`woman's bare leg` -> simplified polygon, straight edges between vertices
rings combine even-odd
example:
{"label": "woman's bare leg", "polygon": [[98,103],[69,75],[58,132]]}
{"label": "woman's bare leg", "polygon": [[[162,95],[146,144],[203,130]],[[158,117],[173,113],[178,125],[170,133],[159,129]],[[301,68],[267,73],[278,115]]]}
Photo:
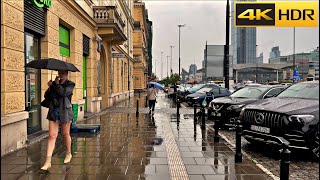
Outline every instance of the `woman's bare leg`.
{"label": "woman's bare leg", "polygon": [[44,170],[48,170],[51,166],[51,159],[53,152],[53,151],[55,147],[56,139],[58,135],[59,122],[50,121],[49,122],[49,134],[47,148],[47,154],[46,161],[44,165],[41,169]]}
{"label": "woman's bare leg", "polygon": [[62,130],[62,134],[64,138],[66,149],[66,156],[64,162],[64,163],[68,163],[70,162],[72,157],[71,152],[71,143],[70,128],[71,122],[67,122],[69,123],[63,123],[61,126]]}

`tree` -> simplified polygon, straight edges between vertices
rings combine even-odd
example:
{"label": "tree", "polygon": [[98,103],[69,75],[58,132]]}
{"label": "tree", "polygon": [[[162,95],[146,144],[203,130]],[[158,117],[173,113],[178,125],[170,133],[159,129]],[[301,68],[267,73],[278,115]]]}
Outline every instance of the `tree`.
{"label": "tree", "polygon": [[180,81],[180,78],[178,74],[174,74],[169,77],[167,77],[160,81],[160,83],[166,85],[164,86],[169,86],[167,85],[177,83]]}

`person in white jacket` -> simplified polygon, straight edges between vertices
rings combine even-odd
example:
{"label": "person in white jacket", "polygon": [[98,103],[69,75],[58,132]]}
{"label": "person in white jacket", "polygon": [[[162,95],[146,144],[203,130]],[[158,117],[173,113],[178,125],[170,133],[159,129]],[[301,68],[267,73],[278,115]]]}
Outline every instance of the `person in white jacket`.
{"label": "person in white jacket", "polygon": [[157,89],[153,86],[155,85],[151,84],[150,85],[147,92],[148,101],[149,103],[148,102],[149,106],[149,114],[152,114],[150,113],[154,114],[156,101],[157,93]]}

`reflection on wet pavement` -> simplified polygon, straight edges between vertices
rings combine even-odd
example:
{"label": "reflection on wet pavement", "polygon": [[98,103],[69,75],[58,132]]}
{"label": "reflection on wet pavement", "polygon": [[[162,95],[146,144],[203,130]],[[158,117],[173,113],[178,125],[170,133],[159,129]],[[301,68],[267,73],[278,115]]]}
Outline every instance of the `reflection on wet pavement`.
{"label": "reflection on wet pavement", "polygon": [[[170,115],[156,112],[153,119],[147,114],[141,114],[137,119],[134,113],[107,113],[79,123],[92,124],[101,124],[101,131],[98,135],[88,134],[72,134],[72,150],[73,158],[69,164],[63,164],[65,153],[64,143],[61,136],[58,137],[52,160],[52,166],[48,172],[40,170],[40,166],[45,162],[47,138],[26,148],[17,151],[6,156],[1,159],[1,177],[6,180],[13,179],[71,179],[75,180],[90,179],[114,179],[118,180],[125,179],[229,179],[272,179],[261,170],[251,161],[244,159],[242,164],[234,164],[234,152],[222,140],[218,143],[213,143],[213,136],[214,132],[210,130],[202,131],[198,125],[195,132],[192,119],[181,119],[178,131],[177,122],[171,122]],[[157,108],[172,107],[170,100],[166,99],[163,96],[158,99]]]}

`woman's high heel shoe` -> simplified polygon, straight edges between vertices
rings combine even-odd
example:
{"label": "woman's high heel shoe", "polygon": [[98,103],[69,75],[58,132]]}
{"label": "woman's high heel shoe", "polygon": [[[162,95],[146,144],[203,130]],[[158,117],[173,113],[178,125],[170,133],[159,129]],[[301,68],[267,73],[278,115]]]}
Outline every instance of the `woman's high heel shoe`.
{"label": "woman's high heel shoe", "polygon": [[71,153],[67,153],[64,161],[65,164],[69,163],[71,161],[72,155]]}
{"label": "woman's high heel shoe", "polygon": [[51,166],[51,157],[47,157],[46,161],[42,168],[40,169],[43,170],[47,171]]}

